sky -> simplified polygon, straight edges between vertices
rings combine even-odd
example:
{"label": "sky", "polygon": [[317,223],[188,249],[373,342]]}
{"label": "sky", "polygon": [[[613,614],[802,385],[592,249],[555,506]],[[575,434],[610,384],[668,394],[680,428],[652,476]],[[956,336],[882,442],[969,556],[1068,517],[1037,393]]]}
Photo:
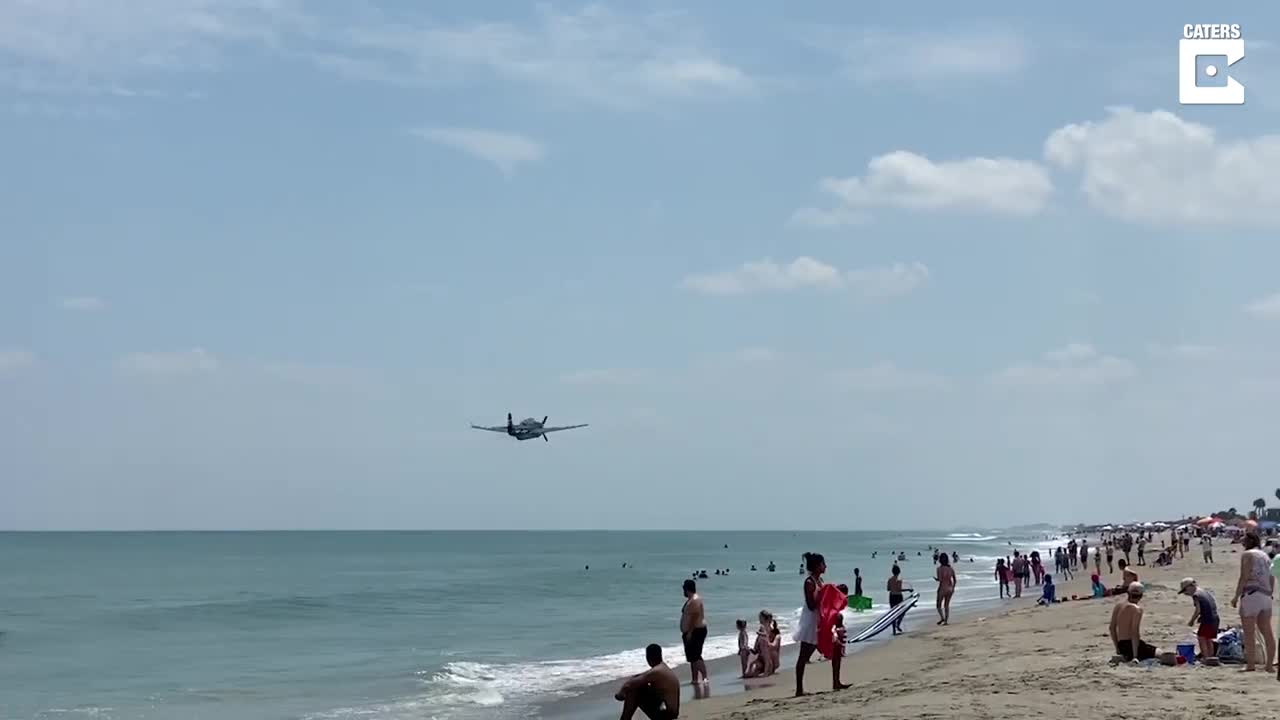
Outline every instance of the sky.
{"label": "sky", "polygon": [[[1069,4],[692,3],[565,4],[263,0],[0,0],[0,529],[586,528],[888,529],[1118,521],[1192,515],[1275,497],[1280,481],[1280,243],[1280,9],[1261,3]],[[1245,105],[1179,105],[1178,43],[1186,23],[1240,23],[1247,54],[1229,73],[1245,85]],[[506,413],[591,426],[529,443],[468,428],[504,422]]]}

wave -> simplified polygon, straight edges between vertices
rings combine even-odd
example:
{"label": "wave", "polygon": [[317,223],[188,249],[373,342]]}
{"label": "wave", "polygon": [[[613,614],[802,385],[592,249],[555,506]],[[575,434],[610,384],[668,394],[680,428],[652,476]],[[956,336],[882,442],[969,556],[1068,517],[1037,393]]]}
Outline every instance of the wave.
{"label": "wave", "polygon": [[[487,663],[467,661],[451,661],[437,670],[420,672],[426,692],[425,700],[433,715],[440,720],[485,710],[485,716],[492,716],[497,707],[520,706],[547,699],[573,697],[594,686],[619,680],[645,667],[645,648],[636,648],[620,652],[584,658],[518,663]],[[737,652],[737,635],[708,637],[704,649],[706,660],[735,656]],[[850,636],[888,611],[887,605],[877,604],[867,611],[859,612],[847,609],[844,614]],[[800,608],[776,615],[785,646],[793,644],[792,636],[800,615]],[[673,669],[684,665],[682,646],[675,645],[663,647],[664,658]],[[388,713],[374,713],[380,716],[397,717]]]}

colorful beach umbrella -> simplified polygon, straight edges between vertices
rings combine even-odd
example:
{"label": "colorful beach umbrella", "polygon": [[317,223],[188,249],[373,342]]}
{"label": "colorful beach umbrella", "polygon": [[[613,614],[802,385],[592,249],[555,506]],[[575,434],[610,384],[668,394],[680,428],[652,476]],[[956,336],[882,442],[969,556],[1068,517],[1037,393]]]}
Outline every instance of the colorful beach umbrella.
{"label": "colorful beach umbrella", "polygon": [[1201,525],[1209,525],[1219,521],[1217,518],[1212,516],[1207,516],[1196,522],[1196,524]]}

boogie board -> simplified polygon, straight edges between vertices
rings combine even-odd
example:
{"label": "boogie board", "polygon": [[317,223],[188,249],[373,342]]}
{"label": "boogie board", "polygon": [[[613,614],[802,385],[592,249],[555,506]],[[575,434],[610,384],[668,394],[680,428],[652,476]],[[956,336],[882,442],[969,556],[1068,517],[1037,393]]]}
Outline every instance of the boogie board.
{"label": "boogie board", "polygon": [[847,640],[847,644],[858,643],[872,638],[890,627],[919,602],[919,595],[912,595],[901,604],[892,609],[869,626],[852,638]]}

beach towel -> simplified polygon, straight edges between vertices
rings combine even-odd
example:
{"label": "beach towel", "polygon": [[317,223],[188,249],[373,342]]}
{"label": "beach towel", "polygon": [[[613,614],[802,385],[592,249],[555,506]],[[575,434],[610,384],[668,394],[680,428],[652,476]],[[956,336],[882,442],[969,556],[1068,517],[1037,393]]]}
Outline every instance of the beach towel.
{"label": "beach towel", "polygon": [[833,585],[823,585],[819,592],[818,607],[817,649],[826,658],[833,658],[836,652],[833,641],[833,627],[836,615],[840,614],[847,605],[847,596]]}

